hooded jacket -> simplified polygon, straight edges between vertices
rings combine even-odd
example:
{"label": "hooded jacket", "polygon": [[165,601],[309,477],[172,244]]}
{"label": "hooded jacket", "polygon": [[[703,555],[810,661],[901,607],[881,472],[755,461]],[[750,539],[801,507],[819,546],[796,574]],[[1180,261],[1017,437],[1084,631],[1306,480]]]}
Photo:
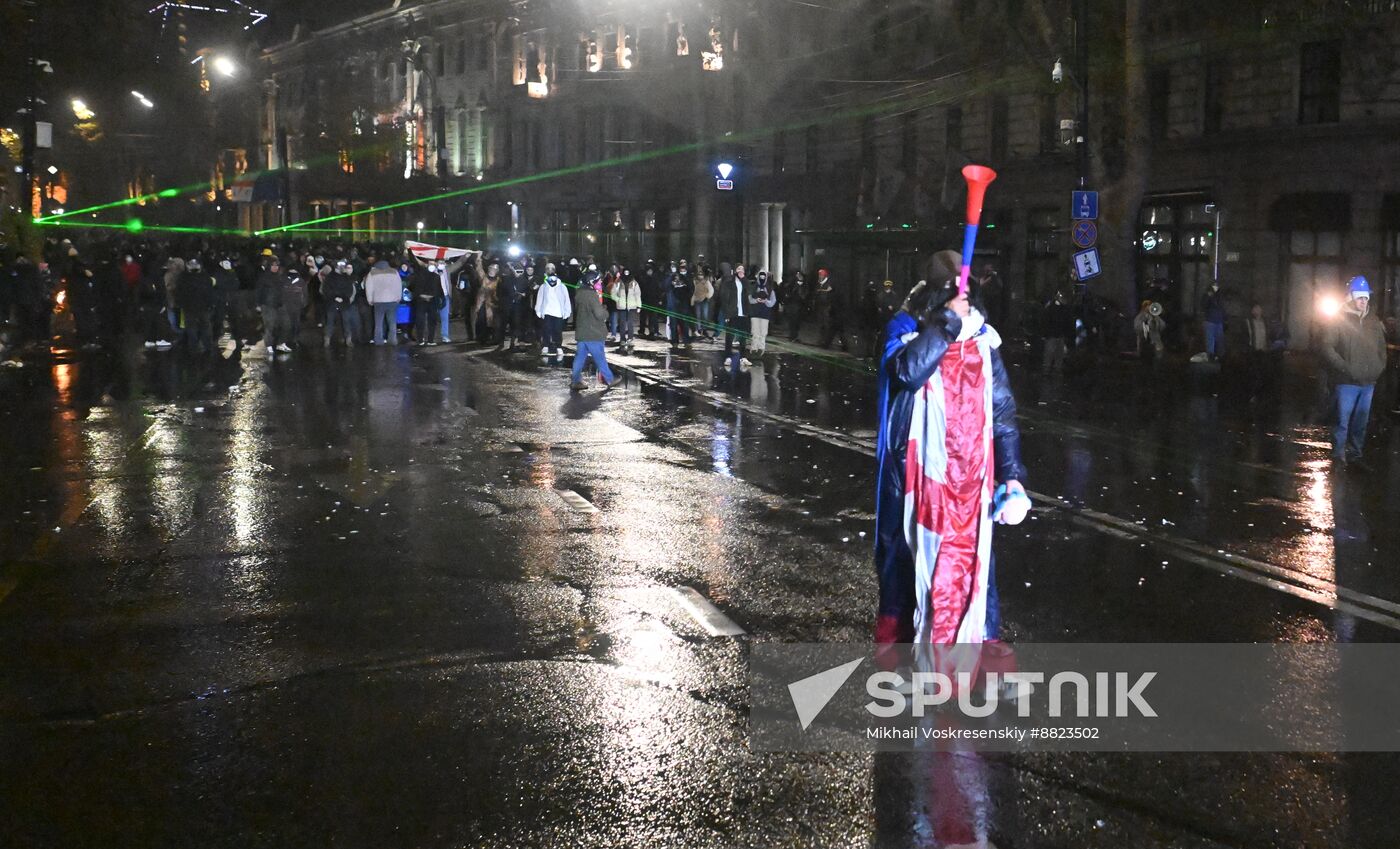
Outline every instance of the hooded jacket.
{"label": "hooded jacket", "polygon": [[535,312],[539,318],[554,317],[567,320],[572,314],[572,305],[568,288],[556,276],[546,277],[546,283],[539,288],[535,302]]}
{"label": "hooded jacket", "polygon": [[577,342],[603,342],[607,337],[606,324],[608,315],[607,310],[591,286],[585,285],[579,288],[574,297],[574,311],[576,315],[576,329],[575,338]]}
{"label": "hooded jacket", "polygon": [[1321,349],[1324,360],[1338,383],[1363,386],[1374,384],[1385,370],[1387,355],[1384,327],[1379,319],[1370,311],[1364,315],[1355,309],[1353,302],[1349,303],[1327,328]]}

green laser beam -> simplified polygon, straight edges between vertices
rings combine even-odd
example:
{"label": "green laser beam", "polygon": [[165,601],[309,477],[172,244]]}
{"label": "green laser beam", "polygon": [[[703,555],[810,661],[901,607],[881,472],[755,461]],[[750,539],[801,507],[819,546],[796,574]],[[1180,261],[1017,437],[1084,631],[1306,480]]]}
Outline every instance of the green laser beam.
{"label": "green laser beam", "polygon": [[[565,168],[555,169],[496,182],[324,217],[255,232],[258,236],[287,231],[363,215],[411,207],[509,187],[527,184],[600,169],[632,164],[662,158],[718,145],[729,145],[759,140],[783,133],[885,113],[897,114],[909,110],[911,103],[917,103],[916,108],[946,102],[950,96],[941,92],[932,92],[838,111],[832,114],[775,127],[734,132],[704,140],[651,151],[646,151]],[[1004,81],[995,80],[963,89],[956,94],[960,98],[1002,85]]]}
{"label": "green laser beam", "polygon": [[[34,219],[34,223],[38,224],[68,219],[75,216],[91,214],[120,207],[143,204],[154,200],[174,198],[205,191],[214,186],[213,180],[187,186],[167,188],[156,192],[122,199],[80,209],[68,211]],[[385,141],[348,151],[351,157],[397,146],[397,141]],[[317,167],[333,162],[338,163],[340,159],[340,152],[313,158],[305,163],[308,168]],[[277,173],[283,169],[264,169],[257,171],[250,171],[236,176],[234,181],[245,181]]]}
{"label": "green laser beam", "polygon": [[[372,231],[362,231],[363,235],[369,237],[381,235],[426,235],[433,234],[456,235],[487,235],[489,231],[478,229],[441,229],[425,228],[421,231],[414,229],[376,229]],[[296,233],[345,234],[352,228],[331,228],[297,228]],[[268,231],[259,231],[258,236],[262,233]]]}
{"label": "green laser beam", "polygon": [[633,154],[590,163],[526,175],[489,184],[472,186],[467,188],[320,218],[258,231],[255,235],[261,236],[359,216],[435,202],[574,174],[583,173],[601,168],[614,167],[660,158],[695,149],[700,145],[694,143]]}
{"label": "green laser beam", "polygon": [[248,231],[216,228],[152,225],[146,224],[138,219],[133,219],[125,223],[83,222],[39,221],[35,222],[37,226],[66,228],[71,229],[89,229],[122,230],[135,234],[146,232],[215,235],[233,235],[247,237]]}

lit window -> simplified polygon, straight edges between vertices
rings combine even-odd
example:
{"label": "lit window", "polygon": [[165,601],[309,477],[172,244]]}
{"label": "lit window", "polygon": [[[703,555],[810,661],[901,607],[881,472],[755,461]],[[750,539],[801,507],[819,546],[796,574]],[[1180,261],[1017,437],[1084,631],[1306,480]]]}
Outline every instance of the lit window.
{"label": "lit window", "polygon": [[723,69],[724,53],[722,34],[718,24],[713,24],[709,31],[709,45],[707,50],[702,51],[702,68],[707,71],[719,71]]}

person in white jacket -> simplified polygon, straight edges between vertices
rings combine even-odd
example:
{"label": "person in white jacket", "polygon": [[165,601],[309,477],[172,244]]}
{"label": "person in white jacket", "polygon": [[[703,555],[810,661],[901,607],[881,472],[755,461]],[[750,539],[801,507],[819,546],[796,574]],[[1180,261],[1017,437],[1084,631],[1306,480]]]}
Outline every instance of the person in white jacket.
{"label": "person in white jacket", "polygon": [[630,347],[635,334],[642,302],[642,292],[640,284],[628,269],[623,268],[609,295],[615,303],[618,320],[618,331],[619,343],[625,347]]}
{"label": "person in white jacket", "polygon": [[402,297],[404,286],[398,272],[389,265],[387,261],[382,260],[377,262],[366,278],[365,285],[366,297],[372,308],[374,325],[372,345],[397,345],[397,325],[396,321],[397,309]]}
{"label": "person in white jacket", "polygon": [[539,287],[535,304],[535,312],[543,324],[543,339],[541,345],[541,356],[562,355],[562,335],[564,324],[572,313],[572,300],[568,289],[556,274],[552,263],[546,267],[545,283]]}

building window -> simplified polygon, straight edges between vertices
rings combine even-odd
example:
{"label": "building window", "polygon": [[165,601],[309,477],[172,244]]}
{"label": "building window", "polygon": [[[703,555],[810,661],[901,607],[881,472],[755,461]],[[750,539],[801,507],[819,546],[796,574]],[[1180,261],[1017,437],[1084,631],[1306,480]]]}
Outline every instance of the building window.
{"label": "building window", "polygon": [[784,172],[785,168],[785,147],[786,143],[785,134],[781,129],[774,134],[772,142],[772,170],[774,174],[780,174]]}
{"label": "building window", "polygon": [[467,74],[468,56],[469,51],[466,41],[460,41],[456,44],[457,49],[456,53],[457,57],[456,73],[460,76]]}
{"label": "building window", "polygon": [[1226,74],[1226,66],[1222,60],[1210,60],[1205,67],[1202,126],[1203,133],[1208,135],[1217,133],[1222,129],[1224,113],[1224,85]]}
{"label": "building window", "polygon": [[806,169],[811,173],[821,169],[821,160],[820,153],[821,143],[820,128],[815,125],[811,125],[806,128],[805,149],[804,156]]}
{"label": "building window", "polygon": [[1300,51],[1299,124],[1336,123],[1340,117],[1341,52],[1340,43],[1335,41],[1305,43]]}
{"label": "building window", "polygon": [[445,44],[438,44],[435,51],[435,56],[434,73],[439,76],[445,75],[447,72]]}
{"label": "building window", "polygon": [[1150,137],[1155,140],[1165,139],[1168,133],[1170,118],[1170,69],[1166,66],[1158,66],[1150,69],[1148,79],[1148,112]]}
{"label": "building window", "polygon": [[702,68],[707,71],[721,71],[724,66],[724,56],[723,33],[718,21],[714,21],[708,32],[708,48],[702,51]]}
{"label": "building window", "polygon": [[487,36],[483,34],[477,37],[476,42],[476,66],[477,70],[483,72],[489,70],[491,42]]}
{"label": "building window", "polygon": [[948,150],[961,151],[963,146],[962,117],[962,109],[958,106],[951,106],[946,109],[945,122],[945,145]]}
{"label": "building window", "polygon": [[1007,159],[1009,147],[1009,109],[1007,97],[1001,95],[997,95],[992,98],[991,106],[990,131],[991,138],[990,157],[995,162],[1002,162]]}
{"label": "building window", "polygon": [[873,117],[866,116],[861,121],[859,130],[860,162],[862,166],[873,166],[875,157]]}

